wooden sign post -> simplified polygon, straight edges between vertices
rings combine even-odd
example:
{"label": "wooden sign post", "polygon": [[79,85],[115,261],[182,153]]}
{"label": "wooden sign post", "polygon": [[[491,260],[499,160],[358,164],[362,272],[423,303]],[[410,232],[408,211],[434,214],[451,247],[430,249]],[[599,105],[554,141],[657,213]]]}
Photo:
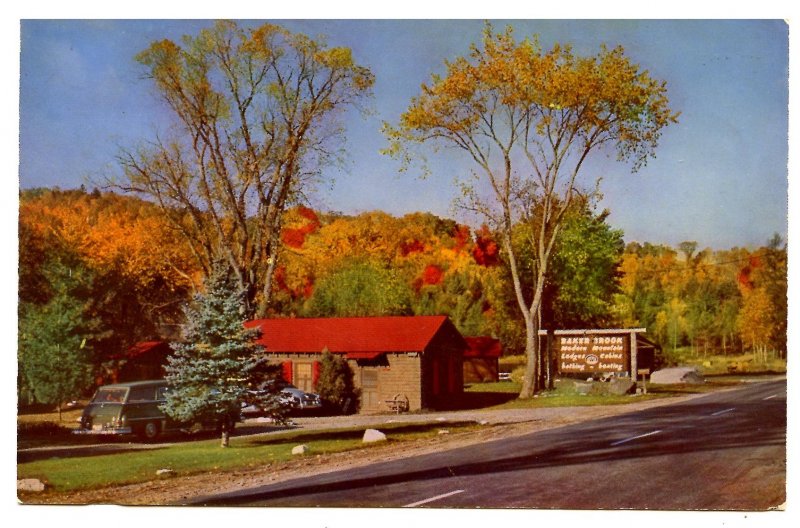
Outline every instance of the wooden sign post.
{"label": "wooden sign post", "polygon": [[[552,339],[547,339],[547,345],[554,351],[557,362],[557,372],[564,374],[613,374],[628,377],[636,383],[638,379],[638,372],[640,364],[638,342],[642,338],[637,335],[646,332],[644,328],[632,329],[601,329],[555,330],[552,334]],[[540,330],[540,336],[548,335],[547,330]]]}

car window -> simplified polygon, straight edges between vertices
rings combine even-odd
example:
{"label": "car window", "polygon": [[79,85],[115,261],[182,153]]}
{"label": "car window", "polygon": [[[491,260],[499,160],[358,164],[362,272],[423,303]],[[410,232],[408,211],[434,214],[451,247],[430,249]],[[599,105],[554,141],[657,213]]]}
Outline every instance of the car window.
{"label": "car window", "polygon": [[131,387],[128,399],[129,403],[137,402],[141,402],[154,401],[156,398],[156,387],[152,386],[146,386],[142,387]]}
{"label": "car window", "polygon": [[97,391],[91,403],[120,403],[124,402],[127,391],[126,388],[102,388]]}

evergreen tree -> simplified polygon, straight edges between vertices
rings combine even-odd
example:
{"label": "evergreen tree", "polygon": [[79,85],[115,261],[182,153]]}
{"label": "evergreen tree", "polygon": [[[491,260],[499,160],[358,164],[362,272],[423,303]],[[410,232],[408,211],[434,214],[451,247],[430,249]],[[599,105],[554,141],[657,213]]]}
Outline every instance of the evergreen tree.
{"label": "evergreen tree", "polygon": [[322,400],[333,407],[338,411],[346,413],[356,409],[357,392],[353,380],[353,371],[343,357],[335,355],[325,350],[321,361],[320,374],[317,384],[317,390]]}
{"label": "evergreen tree", "polygon": [[[186,422],[213,417],[221,427],[222,447],[227,447],[230,434],[238,417],[242,402],[252,400],[250,391],[270,369],[265,369],[261,346],[254,343],[259,331],[245,328],[245,293],[239,289],[235,278],[228,267],[217,264],[206,282],[206,292],[196,297],[194,305],[186,309],[187,324],[183,343],[173,344],[174,352],[166,368],[166,378],[170,386],[164,411],[175,420]],[[259,395],[266,408],[277,409],[275,393],[268,390]]]}
{"label": "evergreen tree", "polygon": [[91,340],[93,333],[94,321],[86,316],[86,303],[80,299],[80,291],[85,272],[81,269],[74,269],[57,260],[48,263],[45,274],[53,294],[45,304],[22,303],[20,307],[19,336],[19,378],[25,389],[37,402],[58,405],[59,419],[61,419],[61,404],[79,396],[91,383],[93,370]]}

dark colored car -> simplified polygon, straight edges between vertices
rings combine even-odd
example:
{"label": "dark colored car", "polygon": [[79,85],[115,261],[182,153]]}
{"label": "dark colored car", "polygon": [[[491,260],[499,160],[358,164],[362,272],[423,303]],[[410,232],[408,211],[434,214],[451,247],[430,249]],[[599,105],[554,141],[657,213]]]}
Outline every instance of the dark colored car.
{"label": "dark colored car", "polygon": [[[322,407],[322,403],[319,395],[305,392],[291,384],[280,382],[277,388],[279,391],[277,395],[279,400],[280,405],[284,406],[289,412],[294,411],[316,410]],[[260,416],[264,414],[263,410],[256,404],[242,404],[242,414],[247,417],[256,416]],[[253,395],[257,396],[263,391],[252,391]]]}
{"label": "dark colored car", "polygon": [[[211,419],[189,423],[177,422],[168,417],[159,407],[165,402],[168,388],[166,380],[149,380],[101,386],[84,409],[80,421],[80,428],[74,433],[79,434],[108,435],[124,435],[133,434],[151,440],[163,433],[176,432],[197,432],[203,430],[219,430],[222,425],[219,420]],[[230,424],[235,423],[239,419],[238,412],[230,415]]]}

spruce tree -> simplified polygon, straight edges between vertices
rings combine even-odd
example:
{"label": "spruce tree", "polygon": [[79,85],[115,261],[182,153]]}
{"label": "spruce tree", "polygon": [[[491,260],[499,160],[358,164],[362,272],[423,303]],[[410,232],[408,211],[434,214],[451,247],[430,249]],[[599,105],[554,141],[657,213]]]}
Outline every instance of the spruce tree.
{"label": "spruce tree", "polygon": [[[222,437],[222,447],[228,447],[230,433],[238,419],[242,402],[250,400],[249,390],[270,370],[265,368],[262,347],[254,343],[259,331],[245,328],[245,294],[239,288],[229,267],[217,263],[206,281],[204,293],[196,296],[195,301],[186,311],[187,323],[183,343],[172,343],[174,354],[169,357],[166,369],[166,378],[170,387],[163,410],[173,419],[183,422],[191,422],[213,418],[220,426]],[[261,398],[268,407],[277,399],[273,393],[262,393]]]}

